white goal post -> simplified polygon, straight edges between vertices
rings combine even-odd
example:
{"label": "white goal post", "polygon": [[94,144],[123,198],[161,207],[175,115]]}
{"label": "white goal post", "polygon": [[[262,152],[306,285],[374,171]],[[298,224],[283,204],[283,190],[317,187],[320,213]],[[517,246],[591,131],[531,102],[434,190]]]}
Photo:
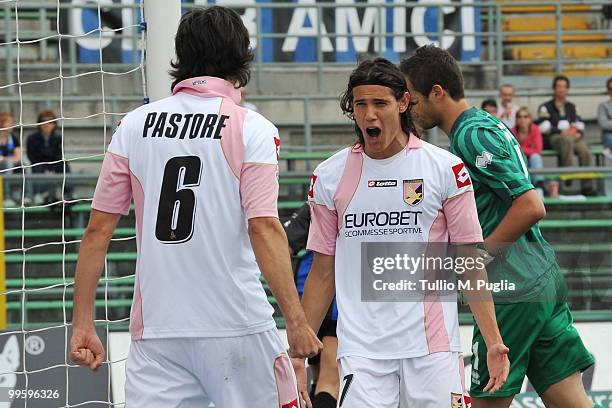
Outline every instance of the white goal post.
{"label": "white goal post", "polygon": [[180,0],[143,0],[144,4],[144,15],[146,26],[146,58],[145,62],[147,91],[149,101],[154,101],[165,97],[170,94],[170,90],[171,80],[168,74],[170,67],[169,62],[174,59],[174,39],[180,18],[181,14],[181,4]]}

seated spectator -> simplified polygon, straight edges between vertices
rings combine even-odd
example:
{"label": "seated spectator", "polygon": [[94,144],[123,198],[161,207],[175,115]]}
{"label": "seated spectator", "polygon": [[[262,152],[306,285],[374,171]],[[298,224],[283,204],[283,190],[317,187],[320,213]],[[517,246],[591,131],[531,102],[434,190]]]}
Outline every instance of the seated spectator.
{"label": "seated spectator", "polygon": [[[13,130],[15,126],[13,115],[9,112],[0,112],[0,176],[8,174],[7,170],[21,166],[21,153],[20,140],[18,136],[14,134]],[[4,191],[5,205],[11,207],[16,205],[15,201],[10,197],[12,196],[9,183],[5,180],[3,184]],[[14,170],[11,172],[15,172],[18,170]]]}
{"label": "seated spectator", "polygon": [[481,109],[485,110],[485,111],[494,116],[497,116],[497,104],[495,100],[493,99],[487,99],[483,101],[481,105]]}
{"label": "seated spectator", "polygon": [[[37,122],[39,122],[38,131],[28,136],[27,141],[27,155],[29,160],[32,165],[32,173],[36,174],[53,173],[64,173],[64,166],[62,150],[62,141],[60,136],[55,133],[56,127],[56,116],[54,112],[50,110],[43,110],[38,116]],[[35,185],[34,191],[36,192],[35,201],[54,201],[58,198],[55,193],[55,186],[49,187],[47,184],[43,189]],[[67,162],[65,165],[66,174],[71,171]],[[40,197],[41,194],[47,197]]]}
{"label": "seated spectator", "polygon": [[[544,138],[544,148],[552,148],[558,152],[560,166],[573,166],[574,154],[578,156],[580,166],[592,166],[594,161],[589,148],[584,139],[584,132],[585,126],[577,112],[576,106],[567,100],[567,96],[570,85],[569,79],[564,76],[558,76],[553,79],[552,87],[554,94],[553,99],[541,105],[538,110],[538,118],[536,122],[539,126]],[[584,179],[582,183],[582,195],[596,195],[592,179]]]}
{"label": "seated spectator", "polygon": [[19,137],[13,134],[13,130],[15,126],[13,115],[9,112],[2,112],[0,115],[0,170],[4,170],[20,166],[21,164],[21,150]]}
{"label": "seated spectator", "polygon": [[604,149],[603,154],[607,159],[612,160],[612,76],[607,81],[607,92],[610,99],[608,101],[601,103],[598,107],[598,114],[597,116],[599,125],[602,130],[602,141]]}
{"label": "seated spectator", "polygon": [[507,126],[511,129],[515,127],[515,121],[516,115],[518,111],[518,106],[514,102],[515,95],[515,91],[514,86],[507,84],[500,86],[500,102],[499,107],[497,111],[497,117]]}
{"label": "seated spectator", "polygon": [[[517,110],[515,117],[516,126],[511,128],[528,160],[530,169],[539,169],[543,168],[543,162],[541,154],[543,147],[543,142],[542,135],[538,126],[533,123],[533,119],[527,107],[522,107]],[[544,180],[541,174],[532,175],[533,184],[538,188],[544,190]]]}

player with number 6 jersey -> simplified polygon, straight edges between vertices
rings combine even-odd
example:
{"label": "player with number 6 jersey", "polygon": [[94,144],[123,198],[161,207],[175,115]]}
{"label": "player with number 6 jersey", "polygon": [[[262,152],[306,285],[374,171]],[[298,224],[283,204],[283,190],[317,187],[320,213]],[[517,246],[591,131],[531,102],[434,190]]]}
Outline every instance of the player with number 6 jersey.
{"label": "player with number 6 jersey", "polygon": [[[183,15],[176,37],[177,60],[172,73],[175,79],[171,96],[139,108],[126,115],[117,128],[106,154],[92,203],[92,214],[80,253],[76,275],[74,329],[70,353],[74,361],[96,369],[104,359],[91,319],[93,298],[108,242],[121,215],[128,214],[132,197],[135,206],[137,255],[133,304],[130,319],[131,345],[127,363],[126,400],[127,407],[207,407],[211,401],[219,408],[242,406],[292,408],[298,405],[297,389],[291,364],[272,317],[273,310],[259,279],[263,272],[287,321],[287,334],[292,353],[301,357],[316,354],[322,345],[308,326],[299,302],[287,251],[276,251],[288,244],[277,214],[279,137],[275,126],[259,114],[240,106],[240,88],[249,80],[248,65],[252,58],[247,31],[236,11],[220,7],[193,10]],[[210,54],[216,47],[224,52]],[[203,48],[192,50],[188,43]]]}

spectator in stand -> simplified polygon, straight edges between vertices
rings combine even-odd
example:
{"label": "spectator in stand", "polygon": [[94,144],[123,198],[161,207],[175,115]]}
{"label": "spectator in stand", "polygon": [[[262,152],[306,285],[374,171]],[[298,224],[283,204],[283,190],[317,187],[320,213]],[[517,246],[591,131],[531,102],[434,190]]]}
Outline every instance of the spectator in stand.
{"label": "spectator in stand", "polygon": [[601,103],[598,107],[598,114],[597,116],[599,125],[602,130],[602,141],[604,149],[603,154],[607,159],[612,160],[612,76],[607,81],[607,93],[610,99],[608,101]]}
{"label": "spectator in stand", "polygon": [[[541,154],[543,147],[543,138],[538,126],[533,123],[533,119],[527,107],[520,107],[516,112],[515,118],[516,126],[512,130],[518,141],[528,161],[530,169],[539,169],[543,168],[543,162]],[[532,175],[532,180],[535,187],[544,190],[544,184],[543,175]]]}
{"label": "spectator in stand", "polygon": [[[64,173],[64,167],[61,137],[55,133],[57,126],[55,113],[51,110],[44,110],[38,114],[37,122],[39,123],[37,132],[29,135],[27,139],[27,155],[32,167],[32,173],[36,174],[53,173]],[[55,196],[55,185],[46,183],[44,189],[37,185],[34,186],[35,196],[35,202],[54,201],[59,198]],[[70,172],[69,164],[65,162],[65,168],[66,174]],[[66,188],[68,196],[68,188]]]}
{"label": "spectator in stand", "polygon": [[[8,170],[21,165],[21,155],[20,138],[13,133],[15,125],[13,115],[9,112],[0,112],[0,176],[8,174]],[[5,206],[12,207],[16,205],[10,194],[9,185],[6,181],[3,183],[4,189]]]}
{"label": "spectator in stand", "polygon": [[0,115],[0,170],[5,170],[22,165],[21,164],[21,150],[19,137],[18,137],[13,134],[13,130],[15,126],[13,115],[9,112],[2,112]]}
{"label": "spectator in stand", "polygon": [[493,99],[487,99],[483,101],[481,105],[481,109],[485,110],[485,111],[494,116],[497,116],[497,102]]}
{"label": "spectator in stand", "polygon": [[[538,109],[538,118],[536,122],[539,126],[544,139],[544,148],[552,148],[558,152],[560,167],[573,166],[574,153],[578,156],[579,166],[593,166],[593,159],[590,150],[584,139],[584,123],[578,114],[576,106],[567,100],[567,95],[571,84],[567,77],[560,75],[553,79],[552,87],[554,94],[551,100],[541,105]],[[582,180],[582,194],[589,196],[597,195],[591,179]]]}
{"label": "spectator in stand", "polygon": [[497,113],[497,117],[510,129],[514,128],[516,124],[515,119],[518,112],[518,106],[514,102],[515,94],[515,90],[513,86],[509,84],[505,84],[500,87],[500,102],[499,107]]}

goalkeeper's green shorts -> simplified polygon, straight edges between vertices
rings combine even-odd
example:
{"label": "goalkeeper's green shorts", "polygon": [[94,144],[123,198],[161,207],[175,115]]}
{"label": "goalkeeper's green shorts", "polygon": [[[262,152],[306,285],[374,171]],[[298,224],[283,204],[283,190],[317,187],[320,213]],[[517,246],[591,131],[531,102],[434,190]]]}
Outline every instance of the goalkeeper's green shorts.
{"label": "goalkeeper's green shorts", "polygon": [[[527,376],[537,392],[541,394],[552,385],[577,372],[582,372],[594,363],[594,359],[585,347],[573,323],[572,316],[566,301],[540,302],[501,304],[495,306],[497,320],[504,343],[509,348],[510,372],[507,381],[502,388],[493,395],[482,391],[489,379],[487,367],[487,351],[484,340],[477,326],[475,325],[472,342],[472,363],[470,395],[474,397],[506,397],[520,392],[525,376]],[[557,291],[558,284],[551,278],[551,287],[543,290]]]}

